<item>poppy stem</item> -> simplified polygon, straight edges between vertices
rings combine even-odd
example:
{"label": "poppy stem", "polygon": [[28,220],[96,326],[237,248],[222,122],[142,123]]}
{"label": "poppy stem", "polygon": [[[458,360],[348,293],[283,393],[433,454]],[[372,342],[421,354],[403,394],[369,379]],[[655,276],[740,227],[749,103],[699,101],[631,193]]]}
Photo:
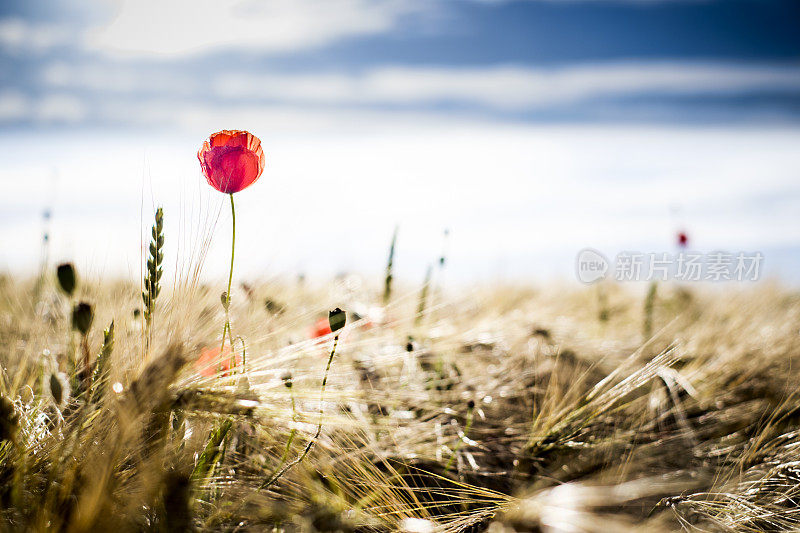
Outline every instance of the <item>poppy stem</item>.
{"label": "poppy stem", "polygon": [[227,290],[227,303],[229,307],[231,296],[231,292],[232,278],[234,263],[235,246],[236,226],[236,219],[235,212],[234,197],[232,193],[229,195],[230,199],[232,218],[232,238],[231,259],[228,283]]}
{"label": "poppy stem", "polygon": [[[293,427],[288,438],[282,458],[278,467],[276,470],[276,473],[285,464],[288,458],[294,439],[296,435],[297,431],[296,427]],[[296,408],[296,403],[293,388],[289,388],[290,392],[292,411],[292,423],[297,424],[298,416]]]}
{"label": "poppy stem", "polygon": [[339,340],[338,333],[334,338],[333,348],[328,359],[321,386],[319,406],[319,422],[315,434],[308,442],[300,455],[291,462],[287,464],[276,473],[259,486],[259,490],[266,488],[272,485],[290,469],[301,462],[308,454],[318,439],[322,431],[324,411],[324,398],[325,390],[331,365],[335,355]]}
{"label": "poppy stem", "polygon": [[[225,324],[223,328],[220,354],[223,353],[225,342],[225,334],[230,331],[229,309],[231,298],[231,289],[234,264],[235,246],[236,224],[234,198],[232,193],[229,194],[231,207],[232,219],[232,235],[231,258],[228,283],[226,295],[225,316]],[[233,352],[233,343],[231,339],[231,348]]]}

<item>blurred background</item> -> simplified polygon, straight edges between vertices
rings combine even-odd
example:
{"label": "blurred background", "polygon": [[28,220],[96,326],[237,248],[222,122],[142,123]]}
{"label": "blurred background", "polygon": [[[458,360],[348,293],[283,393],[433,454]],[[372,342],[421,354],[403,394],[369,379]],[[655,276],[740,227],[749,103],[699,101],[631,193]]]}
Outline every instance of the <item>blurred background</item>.
{"label": "blurred background", "polygon": [[[0,4],[0,234],[0,270],[35,274],[46,252],[50,261],[74,260],[81,271],[109,277],[141,275],[143,231],[149,231],[154,206],[165,206],[168,263],[186,269],[207,233],[214,235],[203,275],[216,278],[227,274],[231,228],[227,199],[204,183],[195,154],[208,134],[223,129],[247,129],[262,139],[268,166],[257,184],[237,195],[237,275],[266,277],[300,272],[321,277],[349,270],[377,275],[384,267],[392,231],[400,225],[395,266],[400,278],[417,281],[442,252],[444,231],[449,228],[448,276],[455,281],[557,279],[574,280],[577,251],[590,246],[612,257],[619,251],[674,252],[677,231],[686,230],[692,250],[762,251],[766,276],[800,282],[800,4],[795,0],[347,0],[180,1],[142,0],[67,2],[5,1]],[[41,247],[44,232],[49,235],[49,250]]]}

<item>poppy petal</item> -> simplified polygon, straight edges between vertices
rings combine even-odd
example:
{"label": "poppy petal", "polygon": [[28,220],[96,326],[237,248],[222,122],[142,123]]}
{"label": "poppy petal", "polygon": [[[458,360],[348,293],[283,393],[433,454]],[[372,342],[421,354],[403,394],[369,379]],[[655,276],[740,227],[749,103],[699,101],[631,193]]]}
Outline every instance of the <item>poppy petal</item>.
{"label": "poppy petal", "polygon": [[249,132],[236,130],[224,130],[214,134],[206,141],[198,152],[198,157],[202,170],[210,185],[221,192],[230,194],[238,192],[251,185],[259,178],[265,168],[265,156],[259,139]]}

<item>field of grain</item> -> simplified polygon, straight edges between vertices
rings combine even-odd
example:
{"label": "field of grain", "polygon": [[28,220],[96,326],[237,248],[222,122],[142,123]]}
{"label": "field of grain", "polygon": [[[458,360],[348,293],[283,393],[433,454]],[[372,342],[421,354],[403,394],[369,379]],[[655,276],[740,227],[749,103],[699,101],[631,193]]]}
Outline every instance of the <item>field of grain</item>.
{"label": "field of grain", "polygon": [[[447,291],[433,280],[426,289],[397,287],[386,299],[383,282],[350,276],[325,282],[282,281],[235,283],[228,308],[234,352],[215,359],[226,314],[222,286],[187,282],[161,288],[148,328],[142,309],[141,285],[131,282],[79,280],[71,296],[60,289],[54,269],[35,279],[0,279],[0,395],[0,522],[7,531],[492,531],[774,531],[800,528],[798,509],[800,421],[797,405],[800,316],[800,294],[768,284],[706,287],[660,284],[647,302],[643,292],[619,285],[489,286]],[[76,303],[90,303],[93,318],[85,336],[72,322]],[[328,334],[327,313],[338,306],[348,313],[345,328]],[[338,341],[324,390],[320,387],[336,336]]]}

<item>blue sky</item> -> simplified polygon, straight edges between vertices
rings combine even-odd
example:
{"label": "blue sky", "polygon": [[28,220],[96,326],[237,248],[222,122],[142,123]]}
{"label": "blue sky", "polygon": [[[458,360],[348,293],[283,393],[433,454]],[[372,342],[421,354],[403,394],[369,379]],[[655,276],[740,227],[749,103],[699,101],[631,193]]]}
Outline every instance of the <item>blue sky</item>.
{"label": "blue sky", "polygon": [[[200,107],[277,103],[332,109],[428,110],[517,121],[565,120],[708,121],[797,121],[800,116],[800,4],[791,0],[633,0],[629,1],[579,0],[312,0],[260,2],[89,2],[73,8],[67,3],[5,2],[0,9],[0,127],[68,125],[143,126],[118,108],[133,105],[159,109],[179,100]],[[175,125],[175,116],[163,113],[163,124]]]}
{"label": "blue sky", "polygon": [[[53,209],[52,257],[82,261],[99,273],[139,275],[141,229],[151,206],[164,204],[176,258],[206,231],[216,235],[209,257],[225,257],[226,230],[213,231],[198,213],[212,211],[223,229],[228,222],[223,200],[205,187],[194,154],[208,133],[226,128],[250,129],[262,139],[268,159],[264,178],[240,197],[242,268],[258,275],[317,270],[322,274],[345,270],[380,272],[391,231],[401,225],[399,272],[414,280],[439,253],[442,229],[450,227],[453,277],[570,276],[576,251],[590,245],[612,257],[617,250],[671,251],[677,229],[687,229],[697,249],[765,250],[767,271],[789,279],[800,272],[800,5],[793,0],[244,0],[100,0],[85,2],[3,2],[0,6],[0,139],[7,155],[0,170],[0,238],[16,253],[0,256],[0,268],[23,269],[39,261],[42,209]],[[324,231],[333,205],[354,231],[345,241],[331,241]],[[225,262],[210,261],[206,270],[212,277],[225,273]]]}

